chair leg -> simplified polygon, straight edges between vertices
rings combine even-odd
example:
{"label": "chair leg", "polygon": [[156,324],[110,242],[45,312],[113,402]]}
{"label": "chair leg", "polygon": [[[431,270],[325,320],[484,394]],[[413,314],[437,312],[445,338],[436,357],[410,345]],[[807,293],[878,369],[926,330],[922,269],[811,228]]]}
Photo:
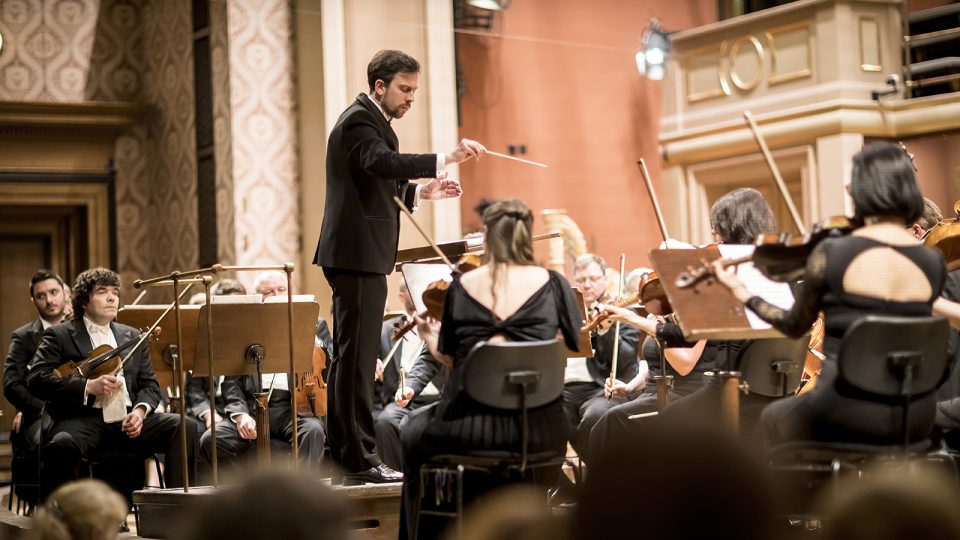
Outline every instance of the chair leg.
{"label": "chair leg", "polygon": [[457,513],[456,520],[457,536],[458,540],[463,540],[463,514],[464,510],[463,505],[463,497],[464,489],[463,485],[464,481],[464,467],[461,463],[457,468]]}

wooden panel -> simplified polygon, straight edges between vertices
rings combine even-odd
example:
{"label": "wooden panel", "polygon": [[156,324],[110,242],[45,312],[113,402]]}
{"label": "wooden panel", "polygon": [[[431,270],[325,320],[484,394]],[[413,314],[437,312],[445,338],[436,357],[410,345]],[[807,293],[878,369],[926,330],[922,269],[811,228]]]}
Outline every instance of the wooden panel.
{"label": "wooden panel", "polygon": [[[3,255],[0,259],[0,344],[5,358],[13,330],[36,318],[38,314],[29,297],[28,288],[30,277],[40,268],[46,265],[49,258],[49,244],[44,237],[26,235],[18,237],[0,235],[0,251]],[[0,431],[10,431],[10,423],[15,413],[14,408],[2,398],[3,415],[0,419]]]}
{"label": "wooden panel", "polygon": [[766,33],[771,53],[770,75],[768,81],[768,86],[804,78],[812,76],[812,59],[810,43],[811,32],[809,23],[803,22],[772,29]]}

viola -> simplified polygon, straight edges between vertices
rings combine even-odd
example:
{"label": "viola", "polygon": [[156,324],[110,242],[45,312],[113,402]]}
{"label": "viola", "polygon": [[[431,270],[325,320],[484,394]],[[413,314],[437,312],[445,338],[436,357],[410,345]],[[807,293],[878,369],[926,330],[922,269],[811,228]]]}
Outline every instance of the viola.
{"label": "viola", "polygon": [[297,415],[301,417],[315,416],[320,417],[326,416],[327,408],[327,386],[323,379],[322,374],[326,368],[328,355],[322,344],[316,339],[311,361],[311,369],[296,373],[296,381],[295,388],[297,404]]}
{"label": "viola", "polygon": [[946,219],[942,221],[928,230],[921,239],[925,246],[938,249],[943,255],[949,272],[960,269],[960,199],[954,204],[954,212],[957,217]]}

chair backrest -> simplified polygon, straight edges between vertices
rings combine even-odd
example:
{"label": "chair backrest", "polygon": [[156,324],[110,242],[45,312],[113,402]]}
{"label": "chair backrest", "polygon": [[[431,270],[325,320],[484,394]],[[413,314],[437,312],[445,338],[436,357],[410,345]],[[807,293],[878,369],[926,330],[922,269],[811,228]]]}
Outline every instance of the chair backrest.
{"label": "chair backrest", "polygon": [[528,408],[538,407],[553,402],[561,396],[566,362],[565,346],[558,340],[515,342],[503,341],[477,343],[467,356],[464,377],[464,390],[470,398],[486,406],[509,410],[521,410],[522,387],[518,381],[529,381],[525,403]]}
{"label": "chair backrest", "polygon": [[737,365],[743,381],[747,383],[749,392],[769,397],[781,397],[796,391],[799,386],[810,337],[805,336],[800,338],[781,338],[752,340],[740,349],[737,359]]}
{"label": "chair backrest", "polygon": [[[947,350],[949,328],[947,320],[941,317],[909,317],[869,315],[853,323],[847,330],[841,343],[838,359],[839,377],[855,388],[880,396],[898,396],[923,394],[934,390],[941,383],[949,365]],[[904,389],[905,370],[911,370],[909,389]]]}

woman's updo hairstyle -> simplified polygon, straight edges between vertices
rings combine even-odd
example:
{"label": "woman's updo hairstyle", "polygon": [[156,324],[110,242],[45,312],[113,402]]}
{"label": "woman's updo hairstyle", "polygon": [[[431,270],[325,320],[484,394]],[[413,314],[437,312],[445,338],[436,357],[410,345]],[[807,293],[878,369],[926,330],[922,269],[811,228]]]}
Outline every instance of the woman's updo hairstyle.
{"label": "woman's updo hairstyle", "polygon": [[485,263],[501,264],[506,263],[522,265],[534,265],[532,238],[533,215],[529,208],[519,199],[503,199],[490,204],[483,213],[483,222],[486,228],[485,242],[486,248],[483,259]]}

